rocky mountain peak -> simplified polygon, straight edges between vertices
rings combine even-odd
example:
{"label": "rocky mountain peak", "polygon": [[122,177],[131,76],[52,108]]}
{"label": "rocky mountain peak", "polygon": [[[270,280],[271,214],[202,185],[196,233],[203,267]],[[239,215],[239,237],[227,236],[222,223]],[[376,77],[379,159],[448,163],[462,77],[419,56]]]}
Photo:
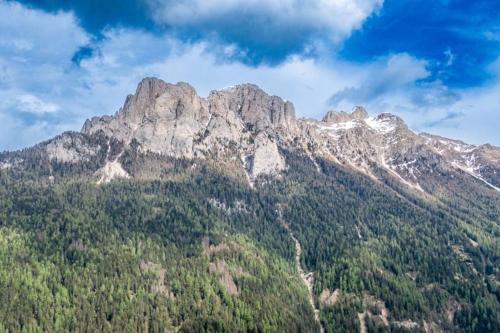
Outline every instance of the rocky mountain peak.
{"label": "rocky mountain peak", "polygon": [[277,96],[270,96],[260,88],[253,84],[243,84],[212,92],[209,97],[210,104],[220,106],[221,98],[228,109],[238,115],[242,119],[244,123],[254,126],[256,130],[263,130],[267,128],[281,127],[290,130],[296,127],[295,109],[292,103],[284,100]]}
{"label": "rocky mountain peak", "polygon": [[374,118],[374,120],[380,123],[386,124],[387,126],[391,126],[393,129],[403,131],[409,131],[408,127],[403,119],[398,116],[395,115],[390,113],[382,113],[380,114]]}
{"label": "rocky mountain peak", "polygon": [[213,115],[221,116],[239,119],[253,130],[259,131],[278,128],[293,130],[296,126],[295,110],[292,103],[284,100],[277,96],[270,96],[257,86],[252,84],[239,85],[211,92],[207,99],[198,96],[194,88],[187,83],[170,84],[156,78],[145,78],[138,85],[135,94],[127,97],[123,106],[115,116],[95,117],[86,121],[82,129],[82,133],[91,134],[99,130],[110,132],[114,135],[118,132],[128,132],[120,134],[122,138],[134,136],[134,132],[148,124],[155,123],[161,120],[168,121],[176,121],[180,119],[190,119],[196,122],[205,122]]}
{"label": "rocky mountain peak", "polygon": [[[197,107],[200,102],[195,90],[192,86],[187,83],[181,82],[174,84],[170,84],[156,78],[145,78],[139,84],[134,95],[127,99],[121,111],[122,117],[134,123],[141,121],[143,117],[150,117],[161,116],[162,113],[170,113],[177,117],[180,116],[181,109],[194,111],[193,108],[185,107],[193,103],[193,107]],[[169,101],[174,102],[173,105],[168,105]]]}
{"label": "rocky mountain peak", "polygon": [[337,123],[349,121],[351,118],[350,114],[346,112],[342,111],[337,111],[331,110],[326,113],[322,120],[323,122],[328,123]]}
{"label": "rocky mountain peak", "polygon": [[354,120],[359,120],[363,119],[368,118],[368,114],[364,107],[360,106],[355,106],[350,114],[344,111],[334,111],[332,110],[327,112],[321,121],[328,123],[339,123],[346,122]]}
{"label": "rocky mountain peak", "polygon": [[[127,97],[123,107],[113,116],[95,117],[85,122],[81,132],[90,135],[101,131],[106,136],[122,142],[126,148],[132,141],[137,142],[143,150],[179,158],[204,158],[208,155],[228,154],[228,146],[236,145],[240,159],[251,177],[264,173],[272,173],[284,169],[284,161],[279,152],[275,138],[278,132],[288,134],[296,129],[295,110],[293,104],[276,96],[270,96],[257,86],[252,84],[244,84],[211,92],[207,98],[199,97],[194,88],[186,83],[170,84],[155,78],[145,78],[139,84],[134,95]],[[234,148],[230,154],[235,154]]]}
{"label": "rocky mountain peak", "polygon": [[154,77],[146,77],[140,81],[136,89],[134,96],[137,101],[142,100],[151,102],[152,101],[161,94],[165,92],[168,88],[169,84],[162,80]]}
{"label": "rocky mountain peak", "polygon": [[355,106],[352,111],[351,116],[354,119],[364,119],[368,117],[369,116],[365,108],[361,106]]}

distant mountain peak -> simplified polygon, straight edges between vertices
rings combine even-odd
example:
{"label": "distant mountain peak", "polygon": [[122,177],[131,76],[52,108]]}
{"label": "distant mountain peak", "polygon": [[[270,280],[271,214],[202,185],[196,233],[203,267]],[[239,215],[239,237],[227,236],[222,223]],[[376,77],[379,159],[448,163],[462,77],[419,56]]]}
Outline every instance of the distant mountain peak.
{"label": "distant mountain peak", "polygon": [[328,123],[336,123],[345,122],[353,120],[359,120],[364,119],[369,117],[368,113],[364,107],[360,106],[355,106],[352,112],[348,113],[344,111],[336,111],[332,110],[327,112],[321,121]]}

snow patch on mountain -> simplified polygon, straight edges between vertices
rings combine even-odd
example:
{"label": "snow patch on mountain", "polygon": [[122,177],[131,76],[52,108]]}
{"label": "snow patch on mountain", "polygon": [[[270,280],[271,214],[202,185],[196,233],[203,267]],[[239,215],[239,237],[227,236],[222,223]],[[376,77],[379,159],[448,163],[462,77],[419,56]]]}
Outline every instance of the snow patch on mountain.
{"label": "snow patch on mountain", "polygon": [[[401,168],[405,168],[406,169],[416,161],[413,161],[401,164],[396,165],[392,165],[386,161],[384,156],[382,156],[382,165],[385,170],[386,170],[404,184],[411,188],[415,189],[421,192],[425,192],[418,182],[417,183],[413,183],[402,177],[395,169]],[[418,180],[416,176],[414,174],[414,170],[411,166],[410,169],[411,169],[410,173]]]}
{"label": "snow patch on mountain", "polygon": [[320,166],[317,162],[314,156],[311,155],[313,154],[308,153],[308,156],[311,161],[314,165],[317,171],[317,172],[321,173],[322,171]]}
{"label": "snow patch on mountain", "polygon": [[459,153],[469,153],[475,150],[477,147],[473,145],[470,145],[450,140],[439,140],[441,143],[447,146],[455,151]]}
{"label": "snow patch on mountain", "polygon": [[420,172],[416,166],[417,160],[415,159],[412,160],[407,162],[397,164],[393,164],[391,158],[388,163],[388,166],[392,169],[396,171],[406,171],[416,180],[418,180],[416,173],[420,173]]}
{"label": "snow patch on mountain", "polygon": [[356,121],[346,121],[348,122],[335,123],[323,124],[319,124],[318,126],[321,130],[326,131],[331,131],[348,130],[356,127],[360,124]]}
{"label": "snow patch on mountain", "polygon": [[380,117],[371,117],[364,119],[365,123],[372,129],[375,131],[380,132],[385,134],[394,131],[396,127],[395,126],[391,121],[390,119],[380,119]]}
{"label": "snow patch on mountain", "polygon": [[474,160],[473,156],[466,161],[470,164],[466,166],[465,166],[460,163],[457,161],[453,161],[452,164],[455,167],[465,172],[478,180],[482,181],[484,183],[497,191],[500,191],[500,188],[492,184],[485,179],[484,179],[480,173],[475,170],[479,170],[479,167],[472,164]]}

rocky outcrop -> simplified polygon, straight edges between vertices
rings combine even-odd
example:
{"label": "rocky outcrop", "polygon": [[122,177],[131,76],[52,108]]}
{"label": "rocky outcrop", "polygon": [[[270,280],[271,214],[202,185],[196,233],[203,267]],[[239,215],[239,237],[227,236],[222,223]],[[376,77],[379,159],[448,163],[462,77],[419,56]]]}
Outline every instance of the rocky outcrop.
{"label": "rocky outcrop", "polygon": [[279,97],[275,96],[270,96],[254,84],[245,84],[224,89],[224,90],[212,92],[209,98],[211,108],[215,113],[226,110],[235,114],[240,117],[244,124],[249,125],[253,130],[262,131],[271,128],[282,128],[287,130],[291,130],[295,128],[295,110],[293,104],[283,100]]}
{"label": "rocky outcrop", "polygon": [[60,135],[51,140],[44,146],[49,160],[53,160],[64,163],[76,163],[89,161],[91,157],[97,155],[101,147],[89,144],[82,136],[67,132]]}
{"label": "rocky outcrop", "polygon": [[132,139],[136,139],[146,150],[177,157],[194,157],[193,150],[193,140],[197,133],[205,126],[209,119],[208,106],[206,101],[198,97],[194,89],[188,83],[168,84],[155,78],[145,78],[139,85],[134,95],[128,96],[123,107],[115,116],[109,117],[94,118],[84,124],[82,131],[87,134],[92,134],[98,131],[102,131],[109,137],[113,137],[126,143],[130,143]]}
{"label": "rocky outcrop", "polygon": [[320,295],[319,299],[321,303],[328,306],[332,306],[335,305],[340,294],[340,290],[336,289],[332,292],[327,288],[322,291]]}
{"label": "rocky outcrop", "polygon": [[119,178],[131,178],[128,174],[117,160],[112,161],[107,161],[103,168],[99,169],[95,174],[99,177],[98,184],[107,183],[114,179]]}
{"label": "rocky outcrop", "polygon": [[140,271],[144,274],[152,274],[156,275],[156,281],[153,282],[150,288],[150,291],[155,294],[159,294],[174,300],[175,296],[168,286],[165,282],[165,276],[167,271],[164,267],[163,269],[160,264],[154,263],[152,262],[141,260],[139,264]]}
{"label": "rocky outcrop", "polygon": [[211,262],[209,266],[209,273],[219,276],[219,281],[220,285],[224,288],[229,295],[236,296],[240,294],[240,288],[236,284],[230,271],[229,268],[224,259],[219,259],[214,262]]}
{"label": "rocky outcrop", "polygon": [[264,133],[259,133],[255,139],[255,150],[253,156],[252,164],[250,170],[253,175],[257,175],[271,172],[278,173],[285,169],[285,160],[281,155],[278,148],[277,144],[272,140]]}
{"label": "rocky outcrop", "polygon": [[123,141],[126,145],[135,140],[140,144],[143,151],[149,151],[179,158],[204,158],[210,153],[220,154],[231,144],[251,160],[251,166],[247,168],[251,178],[264,174],[277,174],[285,168],[284,160],[272,135],[280,131],[293,131],[296,127],[295,111],[293,105],[276,96],[270,96],[255,85],[247,84],[212,92],[207,99],[199,97],[193,87],[186,83],[169,84],[155,78],[145,78],[138,86],[134,95],[128,96],[123,107],[113,116],[96,117],[86,121],[82,129],[83,133],[91,135],[101,131],[107,136]]}

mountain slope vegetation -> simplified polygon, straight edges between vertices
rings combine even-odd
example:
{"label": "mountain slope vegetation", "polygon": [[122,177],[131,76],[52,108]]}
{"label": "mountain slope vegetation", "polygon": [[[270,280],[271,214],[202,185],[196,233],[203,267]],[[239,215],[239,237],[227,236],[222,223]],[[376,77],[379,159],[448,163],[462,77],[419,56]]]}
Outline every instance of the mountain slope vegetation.
{"label": "mountain slope vegetation", "polygon": [[[161,331],[318,331],[307,297],[307,292],[293,265],[294,245],[287,231],[278,220],[278,207],[303,248],[302,261],[307,270],[315,272],[314,293],[321,311],[321,321],[327,332],[351,331],[360,329],[359,313],[371,313],[363,320],[369,331],[434,329],[484,332],[497,330],[500,324],[499,311],[499,198],[492,192],[470,210],[478,215],[465,215],[443,208],[450,203],[430,203],[424,199],[390,187],[390,183],[375,183],[369,177],[321,160],[321,174],[307,157],[284,152],[291,169],[278,181],[262,177],[254,188],[201,162],[169,160],[180,167],[160,181],[120,180],[96,187],[93,177],[19,178],[6,172],[1,173],[1,270],[2,325],[8,330],[44,330]],[[319,300],[324,290],[337,291],[339,296],[333,304]],[[387,311],[387,323],[380,319],[380,311]]]}

